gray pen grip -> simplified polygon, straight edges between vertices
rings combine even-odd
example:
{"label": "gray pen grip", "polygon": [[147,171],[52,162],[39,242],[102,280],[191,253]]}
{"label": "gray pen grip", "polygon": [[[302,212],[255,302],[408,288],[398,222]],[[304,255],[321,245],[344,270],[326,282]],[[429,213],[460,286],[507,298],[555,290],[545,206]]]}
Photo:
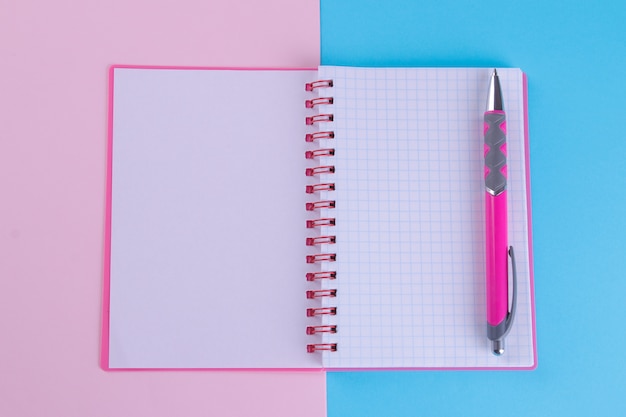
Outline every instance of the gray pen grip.
{"label": "gray pen grip", "polygon": [[484,115],[485,128],[484,141],[486,147],[485,160],[486,173],[485,178],[485,186],[488,192],[493,195],[498,195],[506,189],[507,182],[506,171],[506,155],[502,148],[506,143],[506,137],[505,128],[501,127],[506,120],[504,112],[486,112]]}

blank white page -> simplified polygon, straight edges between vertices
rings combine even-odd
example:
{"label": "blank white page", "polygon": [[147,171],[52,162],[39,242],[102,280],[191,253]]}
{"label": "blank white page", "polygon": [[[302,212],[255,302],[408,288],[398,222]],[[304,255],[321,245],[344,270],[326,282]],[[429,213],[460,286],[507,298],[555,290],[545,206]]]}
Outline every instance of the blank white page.
{"label": "blank white page", "polygon": [[113,77],[112,162],[109,363],[110,368],[306,368],[322,366],[318,355],[307,354],[306,315],[306,249],[304,245],[305,201],[304,83],[316,78],[316,71],[278,71],[115,68]]}
{"label": "blank white page", "polygon": [[336,173],[321,179],[336,183],[336,191],[321,197],[336,200],[336,209],[322,213],[322,217],[336,217],[336,227],[321,232],[337,235],[337,243],[326,249],[337,253],[337,261],[324,266],[337,272],[337,279],[327,285],[338,290],[336,298],[325,300],[326,305],[337,305],[337,315],[324,318],[327,323],[337,324],[337,333],[328,335],[324,341],[337,344],[337,352],[324,352],[324,365],[328,368],[441,368],[532,367],[534,363],[528,213],[524,129],[523,73],[517,69],[499,69],[507,114],[508,146],[509,241],[515,248],[518,273],[517,315],[512,329],[506,340],[506,353],[500,357],[493,356],[486,334],[483,145],[483,116],[492,69],[378,69],[335,67],[321,67],[319,79],[333,79],[334,88],[321,90],[321,96],[333,95],[335,104],[320,108],[320,113],[334,113],[334,122],[322,125],[319,129],[335,131],[335,140],[322,141],[320,147],[335,147],[335,156],[321,162],[335,165]]}

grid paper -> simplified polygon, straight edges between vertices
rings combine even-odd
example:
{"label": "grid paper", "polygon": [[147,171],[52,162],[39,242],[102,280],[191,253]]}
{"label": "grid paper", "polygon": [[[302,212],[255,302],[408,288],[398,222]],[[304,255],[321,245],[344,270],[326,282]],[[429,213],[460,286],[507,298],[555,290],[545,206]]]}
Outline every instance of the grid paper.
{"label": "grid paper", "polygon": [[338,291],[336,298],[324,300],[325,305],[337,305],[337,316],[324,317],[324,322],[337,324],[339,333],[326,335],[323,341],[339,343],[337,352],[324,352],[324,365],[328,368],[369,368],[532,367],[534,363],[530,268],[527,213],[524,131],[523,75],[519,69],[499,69],[507,115],[508,145],[509,241],[515,248],[518,273],[517,313],[513,327],[506,339],[506,353],[500,357],[493,356],[486,336],[483,149],[482,126],[491,69],[379,68],[320,67],[319,79],[334,79],[334,88],[320,90],[320,96],[333,95],[335,104],[320,108],[320,113],[334,113],[334,122],[321,125],[320,130],[334,130],[335,140],[322,140],[319,147],[335,147],[335,156],[320,162],[336,166],[335,174],[322,176],[321,182],[335,182],[337,191],[320,197],[336,200],[336,209],[323,211],[320,217],[336,217],[336,227],[320,232],[338,236],[331,250],[337,253],[337,261],[323,268],[337,271],[337,280],[323,284]]}

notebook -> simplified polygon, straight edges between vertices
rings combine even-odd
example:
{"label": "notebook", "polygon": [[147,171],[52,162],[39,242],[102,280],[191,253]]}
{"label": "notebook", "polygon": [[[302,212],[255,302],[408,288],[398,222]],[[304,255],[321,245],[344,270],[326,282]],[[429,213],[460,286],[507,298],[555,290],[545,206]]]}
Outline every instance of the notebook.
{"label": "notebook", "polygon": [[491,68],[367,68],[322,66],[317,69],[252,69],[176,68],[113,66],[110,72],[110,106],[102,362],[104,369],[533,369],[536,365],[532,262],[526,78],[520,69],[499,69],[507,116],[509,188],[509,239],[517,255],[517,311],[504,356],[493,356],[486,335],[483,150],[482,125]]}

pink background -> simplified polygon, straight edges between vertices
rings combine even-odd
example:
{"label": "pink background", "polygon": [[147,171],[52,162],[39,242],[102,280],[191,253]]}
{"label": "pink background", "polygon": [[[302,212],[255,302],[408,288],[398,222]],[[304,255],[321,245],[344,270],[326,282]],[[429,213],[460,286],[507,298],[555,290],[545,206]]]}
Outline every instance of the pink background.
{"label": "pink background", "polygon": [[104,372],[99,366],[103,255],[107,122],[107,75],[110,64],[217,66],[261,66],[316,67],[319,63],[319,5],[317,0],[242,0],[60,0],[54,1],[0,0],[0,174],[0,416],[208,416],[325,416],[325,375],[321,372]]}

